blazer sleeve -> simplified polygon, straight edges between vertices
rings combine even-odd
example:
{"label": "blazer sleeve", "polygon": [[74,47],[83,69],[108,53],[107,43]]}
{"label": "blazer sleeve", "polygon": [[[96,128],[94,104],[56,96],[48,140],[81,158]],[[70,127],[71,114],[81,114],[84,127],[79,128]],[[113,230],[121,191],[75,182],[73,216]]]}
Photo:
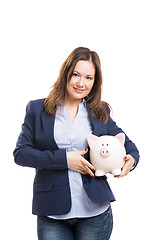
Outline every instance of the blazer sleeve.
{"label": "blazer sleeve", "polygon": [[13,153],[14,157],[15,163],[21,166],[30,167],[32,167],[38,169],[45,169],[60,170],[64,170],[68,169],[67,161],[66,150],[55,150],[51,149],[45,150],[43,151],[35,148],[34,143],[35,120],[34,112],[32,110],[32,102],[29,102],[26,109],[26,113],[23,125],[22,124],[22,129],[17,142],[16,147]]}
{"label": "blazer sleeve", "polygon": [[121,128],[118,127],[114,121],[110,118],[108,121],[109,125],[109,135],[115,136],[117,134],[121,132],[123,132],[125,135],[125,144],[126,154],[129,154],[135,159],[136,163],[132,169],[133,170],[137,165],[139,161],[139,152],[136,146],[128,137]]}

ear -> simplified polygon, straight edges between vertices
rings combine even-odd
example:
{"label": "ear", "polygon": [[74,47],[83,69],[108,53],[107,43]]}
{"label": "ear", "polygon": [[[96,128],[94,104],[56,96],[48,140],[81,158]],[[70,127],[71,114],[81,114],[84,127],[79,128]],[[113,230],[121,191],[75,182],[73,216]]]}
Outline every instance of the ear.
{"label": "ear", "polygon": [[98,137],[92,134],[91,133],[88,137],[88,143],[90,147],[91,149],[93,145],[93,144],[96,140]]}
{"label": "ear", "polygon": [[124,133],[120,133],[116,135],[115,138],[117,138],[120,142],[122,146],[124,146],[125,140],[125,134]]}

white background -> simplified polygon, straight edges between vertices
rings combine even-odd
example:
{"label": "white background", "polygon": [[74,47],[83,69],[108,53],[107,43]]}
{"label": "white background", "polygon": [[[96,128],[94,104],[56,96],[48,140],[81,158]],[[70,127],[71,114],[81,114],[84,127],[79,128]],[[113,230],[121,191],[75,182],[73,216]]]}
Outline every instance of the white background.
{"label": "white background", "polygon": [[88,47],[98,53],[101,59],[104,83],[103,88],[103,100],[109,102],[113,109],[113,118],[118,124],[136,144],[139,149],[141,157],[138,167],[124,179],[116,179],[109,175],[109,181],[117,200],[112,205],[114,216],[114,227],[111,240],[121,239],[125,240],[142,239],[151,239],[156,240],[160,239],[159,217],[160,213],[160,195],[159,178],[160,158],[159,154],[160,134],[159,92],[160,68],[160,8],[158,0],[136,0],[132,1],[124,0],[83,0],[79,1],[73,0],[62,1],[40,0],[13,0],[1,0],[0,5],[0,94],[1,98],[0,107],[1,111],[0,124],[1,143],[0,202],[1,236],[5,239],[27,240],[37,239],[36,232],[36,217],[31,214],[32,196],[32,184],[34,176],[34,169],[20,167],[15,164],[12,153],[21,129],[25,113],[25,107],[29,100],[46,97],[58,75],[60,66],[73,49],[80,46]]}

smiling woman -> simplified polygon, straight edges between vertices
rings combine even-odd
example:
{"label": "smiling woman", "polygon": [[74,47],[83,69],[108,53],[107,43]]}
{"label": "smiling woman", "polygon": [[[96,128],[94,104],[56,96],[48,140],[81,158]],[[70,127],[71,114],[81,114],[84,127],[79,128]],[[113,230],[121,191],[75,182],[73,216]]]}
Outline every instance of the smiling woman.
{"label": "smiling woman", "polygon": [[[98,177],[94,175],[95,167],[91,164],[88,152],[88,145],[87,141],[88,135],[92,133],[97,136],[106,135],[110,135],[114,136],[119,133],[123,132],[110,117],[110,109],[108,104],[101,101],[101,96],[102,76],[100,60],[96,52],[91,51],[87,48],[80,47],[74,50],[62,65],[59,76],[47,98],[30,101],[27,107],[26,115],[18,141],[14,152],[15,162],[20,165],[36,168],[36,174],[34,182],[33,209],[33,214],[37,215],[38,237],[39,240],[63,239],[102,240],[109,240],[112,230],[113,223],[112,212],[110,202],[116,200],[107,181],[106,176]],[[125,135],[125,146],[127,154],[124,158],[124,164],[120,177],[127,175],[137,164],[139,160],[139,153],[134,143]]]}

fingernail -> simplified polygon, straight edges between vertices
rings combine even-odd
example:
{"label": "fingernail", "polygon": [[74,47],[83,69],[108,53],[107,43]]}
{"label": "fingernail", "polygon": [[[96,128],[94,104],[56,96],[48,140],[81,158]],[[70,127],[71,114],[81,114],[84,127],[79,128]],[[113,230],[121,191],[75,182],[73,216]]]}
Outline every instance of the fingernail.
{"label": "fingernail", "polygon": [[86,147],[85,151],[89,150],[87,149]]}
{"label": "fingernail", "polygon": [[94,178],[96,176],[93,175],[90,177]]}
{"label": "fingernail", "polygon": [[127,160],[127,156],[125,156],[124,159]]}

